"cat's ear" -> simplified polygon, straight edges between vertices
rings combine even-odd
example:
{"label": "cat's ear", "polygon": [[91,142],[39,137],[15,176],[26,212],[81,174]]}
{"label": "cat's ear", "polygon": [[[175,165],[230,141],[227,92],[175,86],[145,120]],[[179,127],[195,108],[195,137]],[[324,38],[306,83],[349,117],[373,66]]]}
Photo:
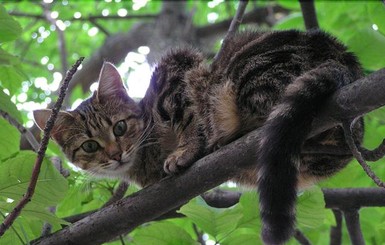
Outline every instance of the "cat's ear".
{"label": "cat's ear", "polygon": [[98,89],[96,94],[96,98],[100,101],[104,99],[102,98],[107,98],[107,99],[111,98],[124,97],[128,97],[126,89],[123,84],[123,82],[119,73],[117,69],[113,64],[108,62],[104,62],[104,63],[99,76],[99,81]]}
{"label": "cat's ear", "polygon": [[[64,128],[65,130],[66,125],[72,125],[75,119],[69,112],[63,111],[59,111],[58,116],[54,125],[51,131],[51,135],[54,140],[59,143],[59,144],[63,142],[63,136],[65,132]],[[46,123],[48,119],[52,112],[52,110],[48,109],[40,109],[42,110],[37,110],[33,111],[33,114],[34,120],[37,126],[43,131],[46,125]]]}

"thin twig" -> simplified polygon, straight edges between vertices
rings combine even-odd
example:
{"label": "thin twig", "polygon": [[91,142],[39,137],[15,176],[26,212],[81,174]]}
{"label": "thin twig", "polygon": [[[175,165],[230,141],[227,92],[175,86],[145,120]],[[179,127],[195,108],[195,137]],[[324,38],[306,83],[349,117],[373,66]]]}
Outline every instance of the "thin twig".
{"label": "thin twig", "polygon": [[111,197],[102,207],[102,208],[107,206],[123,198],[129,186],[129,183],[124,181],[122,181],[117,188]]}
{"label": "thin twig", "polygon": [[111,35],[109,31],[101,25],[98,23],[97,22],[95,19],[91,19],[90,17],[89,21],[94,25],[102,32],[108,37]]}
{"label": "thin twig", "polygon": [[[158,15],[156,14],[134,14],[130,15],[123,16],[115,15],[111,15],[107,16],[99,15],[91,15],[87,17],[84,17],[76,18],[74,17],[67,20],[71,21],[89,21],[92,19],[103,19],[107,20],[111,19],[116,20],[139,19],[149,19],[158,17]],[[10,11],[9,14],[13,16],[21,17],[38,19],[42,20],[46,20],[46,19],[43,15],[27,13],[15,11]]]}
{"label": "thin twig", "polygon": [[205,245],[206,244],[203,238],[203,235],[201,231],[200,232],[198,228],[194,223],[193,225],[193,229],[197,237],[198,241],[201,245]]}
{"label": "thin twig", "polygon": [[238,29],[239,26],[242,21],[243,15],[247,5],[248,1],[249,0],[240,0],[238,6],[237,11],[231,23],[228,31],[224,39],[221,47],[218,53],[217,54],[214,58],[212,65],[212,67],[215,67],[217,62],[220,60],[223,55],[224,50],[226,49],[230,42],[230,40],[235,34]]}
{"label": "thin twig", "polygon": [[57,24],[57,23],[56,19],[52,18],[51,15],[50,5],[48,4],[43,3],[42,6],[46,20],[51,24],[55,26],[55,31],[57,32],[58,38],[58,45],[60,52],[60,58],[62,66],[62,72],[60,73],[64,74],[68,70],[67,57],[68,57],[66,48],[66,44],[64,35],[64,31],[60,29],[60,28]]}
{"label": "thin twig", "polygon": [[316,14],[316,12],[313,0],[299,0],[300,4],[304,21],[306,30],[315,29],[319,29],[319,26]]}
{"label": "thin twig", "polygon": [[352,129],[354,125],[354,121],[352,122],[345,121],[344,123],[343,121],[343,128],[346,141],[354,156],[360,164],[367,175],[380,187],[381,187],[385,188],[385,183],[381,181],[377,175],[372,171],[370,167],[365,161],[361,153],[358,149],[354,141],[352,134]]}
{"label": "thin twig", "polygon": [[298,229],[296,229],[294,234],[294,238],[300,243],[298,244],[305,245],[311,245],[311,243],[305,235]]}
{"label": "thin twig", "polygon": [[25,136],[25,137],[31,145],[34,151],[37,152],[39,149],[39,144],[38,142],[32,133],[21,124],[19,122],[6,112],[0,109],[0,115],[5,119],[12,125],[16,127],[21,134]]}
{"label": "thin twig", "polygon": [[5,232],[13,223],[27,203],[30,201],[34,193],[40,171],[41,166],[44,158],[48,143],[51,131],[53,127],[59,111],[62,105],[66,92],[68,85],[74,74],[85,57],[81,57],[75,64],[67,74],[61,87],[59,96],[52,110],[52,113],[47,121],[44,131],[43,137],[38,151],[38,155],[35,162],[30,182],[26,192],[23,197],[13,210],[9,214],[4,221],[0,226],[0,236],[2,236]]}
{"label": "thin twig", "polygon": [[339,210],[341,209],[332,209],[333,212],[335,217],[336,222],[336,226],[332,226],[330,230],[330,245],[341,245],[342,239],[342,212]]}
{"label": "thin twig", "polygon": [[377,161],[383,157],[384,157],[385,153],[385,138],[380,145],[376,148],[373,150],[369,150],[361,146],[359,146],[359,150],[363,156],[365,160],[370,161]]}

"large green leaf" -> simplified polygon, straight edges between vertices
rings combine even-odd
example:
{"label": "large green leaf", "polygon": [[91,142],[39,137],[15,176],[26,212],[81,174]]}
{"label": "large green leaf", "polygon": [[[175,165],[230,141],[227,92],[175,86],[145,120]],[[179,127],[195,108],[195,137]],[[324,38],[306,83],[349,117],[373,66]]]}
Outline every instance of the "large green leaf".
{"label": "large green leaf", "polygon": [[[4,245],[8,244],[17,245],[22,245],[27,244],[27,241],[29,241],[32,234],[31,227],[27,225],[24,218],[19,216],[15,221],[11,228],[6,231],[3,236],[0,237],[0,244],[4,244]],[[0,219],[1,223],[3,221],[3,217],[1,217]],[[4,215],[3,212],[2,215]]]}
{"label": "large green leaf", "polygon": [[369,17],[377,27],[379,31],[383,34],[385,34],[385,20],[384,7],[383,3],[382,3],[378,1],[368,1],[366,3]]}
{"label": "large green leaf", "polygon": [[215,215],[214,211],[202,205],[200,205],[196,204],[193,199],[193,201],[191,201],[180,209],[179,212],[185,215],[189,218],[199,227],[204,231],[213,236],[216,236],[218,233],[216,226],[215,219]]}
{"label": "large green leaf", "polygon": [[15,55],[10,54],[2,49],[1,47],[0,49],[0,65],[12,65],[19,64],[20,62],[18,58],[19,57],[13,56]]}
{"label": "large green leaf", "polygon": [[26,78],[20,71],[18,67],[14,66],[0,66],[0,81],[2,86],[10,91],[11,96],[16,94],[21,86],[21,82],[27,80],[27,76]]}
{"label": "large green leaf", "polygon": [[[38,205],[32,202],[29,202],[22,210],[21,216],[28,218],[32,218],[44,221],[49,223],[52,225],[57,226],[63,224],[67,224],[69,223],[59,218],[52,213],[48,211],[46,207]],[[14,208],[16,204],[16,202],[10,203],[0,202],[0,208],[3,213],[8,212]]]}
{"label": "large green leaf", "polygon": [[18,38],[22,31],[22,29],[19,23],[12,18],[7,12],[5,8],[1,5],[0,6],[0,43],[3,42],[10,41],[14,40]]}
{"label": "large green leaf", "polygon": [[0,161],[3,159],[7,158],[19,151],[19,146],[20,134],[17,129],[4,119],[0,117]]}
{"label": "large green leaf", "polygon": [[15,119],[20,123],[22,123],[22,118],[20,113],[17,109],[15,104],[13,103],[12,103],[11,99],[8,95],[4,93],[2,88],[0,85],[0,109],[8,113],[11,117]]}
{"label": "large green leaf", "polygon": [[144,244],[149,245],[195,245],[200,244],[195,241],[192,238],[188,233],[179,227],[169,222],[159,222],[148,225],[150,226],[142,228],[136,232],[133,238],[133,243],[140,245]]}
{"label": "large green leaf", "polygon": [[236,229],[238,222],[242,217],[242,213],[232,209],[222,210],[211,208],[206,205],[201,205],[197,204],[193,201],[184,206],[180,210],[180,212],[188,217],[199,227],[205,232],[206,232],[214,237],[218,240],[225,236],[229,233]]}
{"label": "large green leaf", "polygon": [[238,227],[243,228],[248,228],[253,229],[259,231],[261,227],[259,209],[258,196],[256,192],[254,191],[249,191],[243,193],[240,199],[240,203],[239,208],[242,208],[241,212],[243,213],[243,217],[242,218],[238,223]]}
{"label": "large green leaf", "polygon": [[[32,174],[32,170],[36,157],[35,153],[27,151],[22,151],[14,157],[0,163],[0,196],[12,199],[16,201],[20,200],[27,188]],[[67,190],[67,181],[56,169],[49,161],[45,159],[42,164],[35,192],[32,198],[32,202],[37,205],[46,206],[56,205],[59,201],[63,199]]]}
{"label": "large green leaf", "polygon": [[295,29],[304,30],[305,28],[303,18],[301,13],[292,13],[277,23],[274,27],[274,29],[279,30]]}
{"label": "large green leaf", "polygon": [[298,199],[297,206],[297,222],[300,227],[315,228],[319,227],[323,222],[326,217],[325,203],[322,191],[319,187],[314,187],[301,194]]}
{"label": "large green leaf", "polygon": [[262,242],[258,233],[259,232],[254,229],[238,229],[234,232],[233,232],[220,243],[220,244],[227,245],[232,245],[236,244],[245,245],[255,245],[262,244]]}
{"label": "large green leaf", "polygon": [[355,30],[354,34],[347,42],[348,47],[359,57],[360,61],[366,69],[377,70],[385,66],[385,59],[384,61],[385,53],[385,49],[382,47],[385,47],[385,36],[378,32],[372,29],[370,25],[366,28],[362,28]]}

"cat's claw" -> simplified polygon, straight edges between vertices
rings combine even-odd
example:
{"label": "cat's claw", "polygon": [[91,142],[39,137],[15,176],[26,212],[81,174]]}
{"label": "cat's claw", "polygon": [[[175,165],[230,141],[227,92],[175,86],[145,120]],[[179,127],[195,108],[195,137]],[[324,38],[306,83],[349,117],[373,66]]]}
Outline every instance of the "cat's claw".
{"label": "cat's claw", "polygon": [[188,168],[194,162],[192,157],[190,153],[186,150],[179,150],[169,155],[167,159],[165,160],[164,165],[164,170],[167,174],[172,175],[180,172],[184,169]]}

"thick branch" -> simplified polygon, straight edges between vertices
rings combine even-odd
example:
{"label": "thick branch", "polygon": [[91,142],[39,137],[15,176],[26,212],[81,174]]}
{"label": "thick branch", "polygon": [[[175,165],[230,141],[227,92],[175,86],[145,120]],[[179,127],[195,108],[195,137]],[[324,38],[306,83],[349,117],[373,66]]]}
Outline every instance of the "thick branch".
{"label": "thick branch", "polygon": [[[95,244],[107,241],[123,233],[129,232],[139,225],[152,220],[169,211],[176,208],[196,196],[215,187],[234,176],[240,169],[254,163],[256,158],[255,154],[259,131],[255,130],[247,135],[203,158],[198,161],[182,175],[168,178],[119,201],[105,208],[46,238],[42,238],[34,242],[34,244],[66,244],[70,243],[77,244]],[[312,129],[312,133],[338,125],[338,119],[357,117],[379,107],[385,103],[385,96],[380,95],[380,91],[385,91],[385,70],[380,70],[365,78],[359,80],[355,83],[340,89],[329,101],[328,106]],[[383,189],[372,191],[378,195],[365,195],[357,200],[362,205],[369,205],[368,200],[377,201],[378,205],[385,202],[384,198],[377,197],[385,197]],[[340,208],[339,204],[333,203],[334,200],[329,198],[325,195],[329,208]],[[343,201],[348,208],[353,202],[348,201],[350,195],[344,195]],[[335,111],[343,112],[346,114],[335,114]],[[329,197],[336,192],[329,193]]]}
{"label": "thick branch", "polygon": [[385,189],[381,188],[354,188],[348,189],[344,188],[345,189],[323,189],[324,197],[326,205],[326,208],[343,210],[356,209],[363,207],[376,207],[385,206]]}
{"label": "thick branch", "polygon": [[343,121],[349,119],[353,120],[353,119],[385,105],[385,96],[383,96],[385,89],[385,67],[365,77],[360,79],[353,83],[346,86],[334,93],[334,95],[326,102],[319,115],[314,121],[312,127],[313,129],[309,136],[310,137],[319,134],[327,129],[340,124]]}

